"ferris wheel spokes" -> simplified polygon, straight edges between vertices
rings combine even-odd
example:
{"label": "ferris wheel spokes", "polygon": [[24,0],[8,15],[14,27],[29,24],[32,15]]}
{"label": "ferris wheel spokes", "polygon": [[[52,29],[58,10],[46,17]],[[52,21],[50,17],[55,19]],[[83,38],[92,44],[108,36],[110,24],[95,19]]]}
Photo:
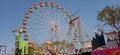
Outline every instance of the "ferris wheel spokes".
{"label": "ferris wheel spokes", "polygon": [[[70,25],[69,27],[69,22],[72,17],[70,16],[68,12],[65,11],[65,9],[60,7],[60,5],[56,5],[53,3],[48,3],[47,1],[45,5],[43,2],[42,3],[41,1],[39,5],[35,4],[34,7],[30,8],[28,12],[30,13],[25,14],[25,19],[27,19],[27,23],[24,22],[23,26],[27,27],[23,29],[27,30],[26,31],[25,33],[28,33],[30,37],[30,40],[33,41],[35,41],[38,45],[39,43],[45,45],[43,44],[47,41],[51,41],[50,42],[54,43],[54,45],[57,45],[58,43],[56,42],[61,42],[65,40],[65,43],[67,43],[66,36],[70,29],[71,32],[70,28],[69,30]],[[63,43],[59,43],[59,44],[59,49],[56,49],[57,51],[61,51],[60,49],[61,47],[62,49],[62,45],[60,45],[61,44]],[[47,51],[47,49],[44,49],[44,51]],[[71,35],[72,32],[68,33]],[[42,47],[45,48],[45,47],[46,46]],[[64,48],[66,47],[65,45]],[[34,38],[31,38],[32,37]]]}

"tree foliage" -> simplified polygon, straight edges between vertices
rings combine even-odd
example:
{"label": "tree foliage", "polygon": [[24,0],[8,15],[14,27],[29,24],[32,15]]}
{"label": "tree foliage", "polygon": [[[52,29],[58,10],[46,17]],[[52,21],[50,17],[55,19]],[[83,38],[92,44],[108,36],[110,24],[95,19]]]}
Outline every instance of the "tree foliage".
{"label": "tree foliage", "polygon": [[104,27],[104,25],[109,26],[115,31],[118,32],[118,36],[119,40],[116,39],[117,42],[120,47],[120,6],[115,6],[109,7],[111,6],[106,6],[103,10],[98,12],[98,21],[100,21],[103,25]]}
{"label": "tree foliage", "polygon": [[119,32],[120,30],[120,7],[119,6],[115,7],[116,6],[109,7],[111,6],[106,6],[103,10],[98,12],[98,21],[102,22],[102,24],[104,24],[109,25],[117,31]]}

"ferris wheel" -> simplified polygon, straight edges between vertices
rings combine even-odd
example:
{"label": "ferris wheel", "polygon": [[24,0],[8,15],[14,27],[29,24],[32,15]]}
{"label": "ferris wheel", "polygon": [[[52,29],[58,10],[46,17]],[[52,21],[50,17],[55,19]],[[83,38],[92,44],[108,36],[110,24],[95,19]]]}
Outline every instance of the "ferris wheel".
{"label": "ferris wheel", "polygon": [[72,18],[73,17],[69,15],[69,12],[65,11],[65,9],[60,7],[60,6],[58,3],[56,6],[54,2],[50,3],[51,2],[47,2],[43,3],[45,2],[41,2],[38,4],[34,4],[34,6],[29,8],[29,9],[25,14],[25,18],[23,20],[23,28],[24,36],[25,40],[28,40],[28,34],[29,36],[29,40],[35,41],[36,43],[41,44],[47,41],[55,42],[56,41],[61,41],[66,39],[65,37],[68,31],[69,27],[69,23]]}

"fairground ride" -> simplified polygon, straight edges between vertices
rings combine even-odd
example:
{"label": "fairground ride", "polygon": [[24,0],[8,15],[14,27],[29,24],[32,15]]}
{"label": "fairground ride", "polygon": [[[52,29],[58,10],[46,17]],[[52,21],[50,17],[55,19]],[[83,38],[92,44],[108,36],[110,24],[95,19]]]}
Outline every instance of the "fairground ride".
{"label": "fairground ride", "polygon": [[87,48],[91,47],[90,40],[90,38],[84,26],[82,20],[81,22],[80,16],[73,17],[73,16],[69,14],[69,12],[64,9],[66,8],[61,8],[59,4],[56,5],[54,2],[50,3],[51,2],[41,2],[38,4],[34,4],[34,6],[29,8],[29,9],[25,14],[25,16],[23,20],[23,24],[22,28],[19,28],[19,31],[15,30],[16,32],[16,46],[15,55],[31,55],[44,54],[59,55],[66,54],[70,54],[74,53],[75,48],[76,49],[80,50],[81,49],[85,51]]}

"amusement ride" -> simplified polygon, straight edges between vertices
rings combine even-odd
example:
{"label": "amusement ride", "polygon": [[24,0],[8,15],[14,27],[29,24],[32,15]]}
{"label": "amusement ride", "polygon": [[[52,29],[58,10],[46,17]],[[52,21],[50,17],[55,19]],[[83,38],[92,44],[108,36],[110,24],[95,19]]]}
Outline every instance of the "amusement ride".
{"label": "amusement ride", "polygon": [[[15,47],[16,47],[15,51],[15,55],[36,55],[40,54],[49,55],[47,54],[54,55],[64,55],[76,53],[75,52],[75,50],[77,50],[76,52],[82,51],[82,52],[89,51],[91,48],[91,40],[89,34],[87,32],[79,15],[78,16],[74,16],[70,15],[68,11],[63,8],[58,4],[57,5],[53,2],[51,2],[51,3],[47,1],[48,2],[41,2],[38,4],[34,4],[34,6],[29,8],[29,9],[25,14],[25,16],[23,20],[23,24],[21,28],[19,28],[15,31],[16,33],[16,40]],[[79,12],[78,10],[77,12]]]}

